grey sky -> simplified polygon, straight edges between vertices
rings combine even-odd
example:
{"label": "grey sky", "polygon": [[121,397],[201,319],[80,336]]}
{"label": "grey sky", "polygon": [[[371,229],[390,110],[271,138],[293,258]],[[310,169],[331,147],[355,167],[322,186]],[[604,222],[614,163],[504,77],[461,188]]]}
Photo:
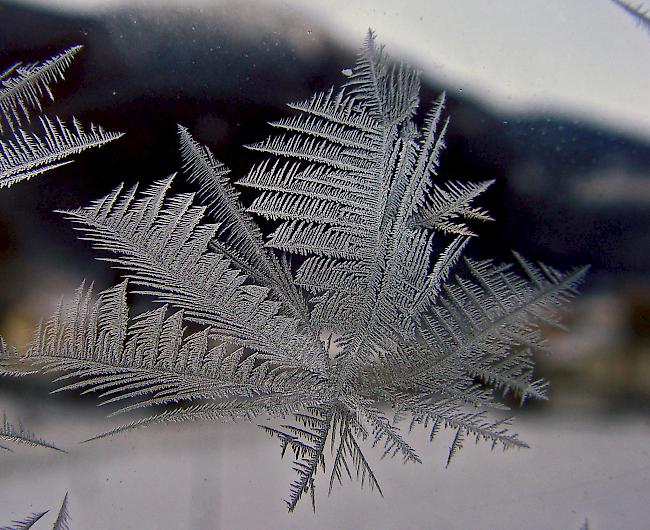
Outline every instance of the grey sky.
{"label": "grey sky", "polygon": [[[343,42],[356,47],[368,27],[375,29],[394,57],[406,60],[441,80],[451,92],[460,89],[503,109],[520,110],[561,111],[650,138],[650,35],[629,16],[609,0],[456,0],[452,1],[430,0],[406,2],[391,0],[329,0],[325,2],[298,0],[242,0],[241,3],[275,6],[304,12],[307,17],[316,20]],[[223,3],[216,0],[187,0],[181,3],[170,0],[29,0],[23,3],[86,11],[116,7],[175,5],[207,7]]]}

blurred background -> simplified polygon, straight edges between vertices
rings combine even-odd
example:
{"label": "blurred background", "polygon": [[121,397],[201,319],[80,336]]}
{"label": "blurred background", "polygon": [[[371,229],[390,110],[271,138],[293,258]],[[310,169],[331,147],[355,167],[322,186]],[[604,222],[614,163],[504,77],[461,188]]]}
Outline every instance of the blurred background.
{"label": "blurred background", "polygon": [[[160,429],[82,448],[73,455],[0,455],[0,525],[29,512],[54,506],[69,489],[74,528],[576,528],[589,516],[590,528],[643,528],[650,482],[650,204],[650,33],[610,0],[504,0],[494,4],[475,0],[413,2],[334,0],[324,3],[289,0],[123,2],[119,0],[0,2],[0,71],[18,62],[41,60],[74,44],[85,45],[45,112],[127,133],[123,139],[77,156],[74,164],[0,191],[0,332],[11,344],[24,345],[35,323],[86,277],[105,289],[118,278],[53,210],[84,206],[122,182],[151,182],[181,169],[175,134],[176,122],[185,126],[240,177],[255,160],[241,145],[261,140],[270,132],[265,123],[288,114],[285,104],[342,82],[341,70],[351,66],[369,26],[395,60],[408,62],[422,71],[422,113],[442,89],[448,93],[451,126],[439,173],[449,179],[497,180],[482,202],[497,221],[484,226],[469,252],[473,257],[507,259],[510,248],[560,269],[592,264],[582,295],[564,313],[569,333],[547,330],[552,355],[538,359],[539,373],[552,382],[551,400],[517,410],[519,431],[533,450],[491,456],[487,447],[469,447],[449,469],[444,471],[445,440],[418,445],[426,464],[414,471],[388,461],[376,465],[388,493],[383,501],[351,484],[328,501],[322,490],[315,517],[306,502],[293,517],[285,516],[281,499],[291,478],[288,462],[279,462],[277,447],[252,427],[188,426]],[[52,383],[33,379],[0,382],[0,408],[20,418],[40,435],[71,444],[106,428],[102,411],[95,411],[93,399],[67,395],[48,396]]]}

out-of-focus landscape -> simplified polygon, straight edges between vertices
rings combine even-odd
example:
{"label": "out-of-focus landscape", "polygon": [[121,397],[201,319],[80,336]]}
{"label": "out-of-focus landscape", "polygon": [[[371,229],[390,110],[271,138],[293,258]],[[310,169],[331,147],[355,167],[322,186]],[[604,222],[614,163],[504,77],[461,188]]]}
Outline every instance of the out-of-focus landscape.
{"label": "out-of-focus landscape", "polygon": [[[318,493],[316,516],[306,501],[295,515],[286,516],[282,500],[292,476],[289,462],[279,460],[279,447],[254,426],[184,425],[154,429],[80,446],[75,443],[111,426],[91,397],[66,394],[47,395],[55,386],[46,379],[0,380],[0,408],[38,433],[72,451],[68,456],[21,449],[15,454],[0,454],[0,525],[38,510],[53,509],[69,490],[73,528],[412,528],[465,529],[578,528],[588,517],[591,530],[644,527],[650,481],[650,105],[639,109],[633,123],[621,102],[621,120],[603,87],[595,87],[589,104],[603,97],[603,114],[562,103],[559,107],[497,104],[481,97],[481,88],[455,84],[443,56],[430,63],[421,58],[423,112],[439,91],[447,90],[451,123],[440,171],[442,178],[497,181],[481,203],[496,219],[482,227],[469,252],[472,257],[508,260],[510,248],[562,270],[589,263],[592,267],[580,297],[563,314],[567,331],[546,329],[550,354],[538,357],[538,373],[551,381],[550,400],[516,410],[518,431],[533,449],[490,454],[489,447],[469,445],[448,469],[443,469],[449,440],[443,437],[429,445],[423,432],[412,435],[425,464],[408,470],[398,462],[375,463],[387,498],[382,499],[350,483],[326,499],[326,483]],[[147,183],[179,170],[175,123],[184,125],[239,177],[245,173],[255,156],[240,146],[262,139],[269,131],[265,123],[288,114],[285,104],[342,82],[341,70],[353,64],[364,32],[342,40],[341,32],[294,2],[230,2],[180,7],[170,3],[76,11],[54,3],[0,3],[0,71],[18,61],[39,61],[76,43],[85,46],[46,110],[48,115],[71,116],[125,133],[126,137],[100,149],[78,155],[74,164],[0,191],[0,333],[10,344],[25,345],[37,320],[50,314],[62,294],[69,294],[85,277],[105,289],[118,278],[54,210],[84,206],[124,181]],[[605,89],[613,60],[631,61],[626,101],[650,92],[650,35],[611,2],[603,1],[582,19],[573,19],[571,8],[535,22],[540,54],[530,56],[531,69],[553,75],[553,62],[544,54],[591,57],[573,66],[588,76],[601,71]],[[545,23],[551,39],[559,29],[583,31],[592,16],[603,41],[610,40],[609,56],[601,58],[599,50],[557,49],[544,40]],[[382,42],[381,24],[404,25],[405,12],[352,5],[355,16],[369,15]],[[436,47],[436,34],[424,31],[429,20],[415,15],[419,31]],[[396,60],[407,59],[389,46],[387,50]],[[498,19],[498,9],[493,24],[514,23]]]}

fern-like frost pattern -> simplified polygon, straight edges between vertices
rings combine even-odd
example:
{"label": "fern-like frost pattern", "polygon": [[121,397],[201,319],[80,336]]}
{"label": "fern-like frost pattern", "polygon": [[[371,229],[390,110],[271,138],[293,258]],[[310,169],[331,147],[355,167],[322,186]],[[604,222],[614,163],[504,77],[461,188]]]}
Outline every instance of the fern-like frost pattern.
{"label": "fern-like frost pattern", "polygon": [[[71,126],[58,118],[51,119],[41,114],[43,98],[53,100],[52,85],[64,79],[64,73],[83,46],[74,46],[41,63],[23,65],[19,63],[0,73],[0,161],[0,188],[6,187],[69,163],[68,157],[90,148],[98,147],[118,138],[123,134],[106,131],[101,127],[91,124],[89,132],[85,130],[77,119],[73,117]],[[33,120],[33,113],[37,116],[41,131],[27,130]]]}
{"label": "fern-like frost pattern", "polygon": [[[514,254],[512,266],[468,259],[464,254],[479,222],[492,220],[488,212],[473,204],[492,182],[443,182],[438,174],[448,123],[443,117],[445,95],[436,100],[420,125],[414,121],[419,103],[419,78],[407,65],[393,65],[370,32],[354,68],[347,71],[345,85],[289,105],[295,114],[271,124],[278,133],[249,147],[260,159],[237,184],[257,193],[246,209],[224,166],[182,126],[178,130],[184,172],[199,193],[170,194],[173,176],[157,182],[140,192],[120,187],[86,207],[63,213],[103,256],[126,275],[123,282],[96,295],[85,285],[35,332],[30,348],[20,354],[2,345],[2,374],[18,375],[39,370],[60,372],[60,389],[97,393],[103,404],[120,403],[114,414],[154,405],[167,405],[166,409],[98,435],[96,439],[148,425],[197,420],[250,420],[268,413],[284,419],[282,425],[262,427],[294,456],[295,481],[291,483],[286,505],[291,512],[306,494],[313,500],[319,472],[329,474],[329,491],[347,475],[381,492],[380,484],[363,451],[364,441],[405,462],[422,462],[399,426],[427,428],[432,440],[442,427],[453,430],[448,464],[471,437],[505,449],[526,446],[511,429],[501,396],[511,394],[521,401],[546,398],[546,383],[534,376],[533,352],[546,348],[539,324],[558,325],[557,308],[575,295],[586,269],[562,273]],[[127,301],[129,290],[157,300],[159,308],[131,316]],[[261,215],[275,224],[273,232],[265,239],[254,218]]]}

